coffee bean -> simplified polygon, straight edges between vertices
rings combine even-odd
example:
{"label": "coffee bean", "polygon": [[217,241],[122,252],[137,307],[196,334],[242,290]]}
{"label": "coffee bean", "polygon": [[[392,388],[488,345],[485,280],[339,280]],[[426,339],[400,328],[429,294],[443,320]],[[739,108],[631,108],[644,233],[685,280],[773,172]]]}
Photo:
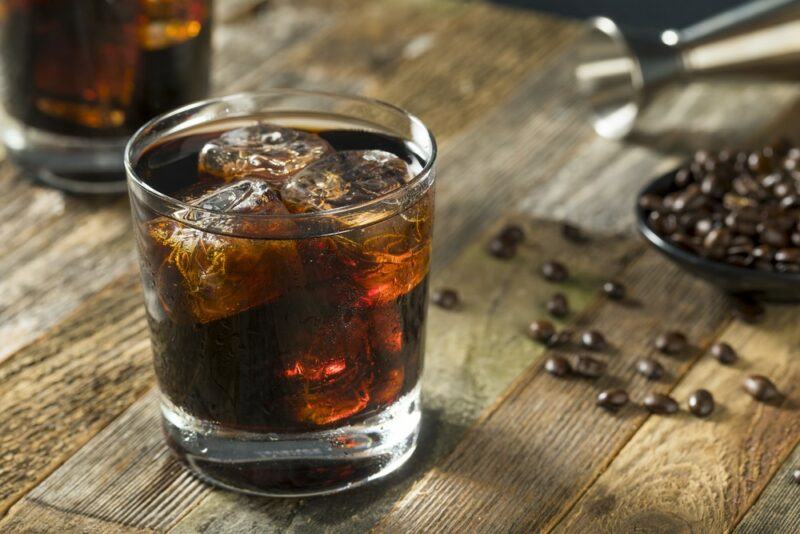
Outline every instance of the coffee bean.
{"label": "coffee bean", "polygon": [[561,377],[568,375],[572,370],[570,365],[566,358],[558,355],[554,355],[547,358],[544,364],[544,369],[550,374],[554,376]]}
{"label": "coffee bean", "polygon": [[694,415],[698,417],[705,417],[709,415],[713,412],[715,405],[714,399],[711,393],[704,389],[700,389],[693,392],[688,399],[688,410]]}
{"label": "coffee bean", "polygon": [[658,335],[654,342],[655,347],[660,351],[664,353],[673,355],[682,352],[687,348],[688,342],[684,334],[676,331],[670,331]]}
{"label": "coffee bean", "polygon": [[774,224],[763,224],[758,225],[758,231],[759,237],[762,243],[779,248],[784,247],[788,244],[789,238],[787,233]]}
{"label": "coffee bean", "polygon": [[795,483],[800,484],[800,468],[796,469],[795,469],[792,474],[792,478]]}
{"label": "coffee bean", "polygon": [[597,396],[596,405],[608,410],[614,411],[628,403],[629,399],[627,392],[621,389],[602,390]]}
{"label": "coffee bean", "polygon": [[782,198],[780,204],[781,209],[786,210],[792,210],[800,208],[800,195],[794,194],[788,194]]}
{"label": "coffee bean", "polygon": [[684,188],[688,185],[693,181],[693,176],[691,170],[687,168],[681,168],[676,174],[674,179],[674,183],[676,187],[680,188]]}
{"label": "coffee bean", "polygon": [[780,394],[775,385],[767,378],[761,375],[751,375],[746,378],[743,384],[745,391],[758,401],[767,402],[773,401],[779,398]]}
{"label": "coffee bean", "polygon": [[446,310],[451,310],[457,307],[460,302],[459,294],[455,290],[448,288],[443,288],[434,291],[432,294],[431,299],[434,304]]}
{"label": "coffee bean", "polygon": [[516,246],[505,241],[499,237],[495,237],[490,240],[487,246],[488,253],[498,259],[508,259],[513,258],[516,254],[517,247]]}
{"label": "coffee bean", "polygon": [[679,408],[678,403],[671,397],[667,395],[656,393],[648,393],[643,400],[643,406],[652,413],[657,414],[672,414],[677,412]]}
{"label": "coffee bean", "polygon": [[525,234],[523,230],[519,225],[513,224],[509,224],[501,230],[497,237],[506,244],[513,246],[520,244],[524,240]]}
{"label": "coffee bean", "polygon": [[739,296],[732,299],[733,307],[733,316],[747,323],[756,323],[762,320],[765,314],[765,309],[760,303],[751,297],[745,296]]}
{"label": "coffee bean", "polygon": [[[796,191],[795,187],[793,185],[786,182],[782,182],[775,185],[773,189],[773,195],[781,199],[784,199]],[[789,204],[793,203],[789,200]]]}
{"label": "coffee bean", "polygon": [[619,301],[624,299],[626,295],[626,289],[624,285],[616,281],[606,281],[602,287],[603,291],[610,299]]}
{"label": "coffee bean", "polygon": [[581,345],[590,350],[599,351],[603,350],[608,347],[605,337],[599,332],[595,330],[589,330],[583,332],[580,339]]}
{"label": "coffee bean", "polygon": [[[575,243],[584,243],[588,241],[587,237],[579,227],[568,223],[563,223],[561,227],[562,235],[568,240]],[[660,198],[659,200],[659,206],[660,204]]]}
{"label": "coffee bean", "polygon": [[772,168],[772,164],[769,158],[765,157],[762,153],[758,152],[753,152],[748,159],[748,164],[750,169],[755,172],[764,174],[771,172]]}
{"label": "coffee bean", "polygon": [[800,263],[800,248],[783,248],[785,249],[780,249],[775,253],[774,260],[778,262],[795,263]]}
{"label": "coffee bean", "polygon": [[716,198],[722,198],[730,186],[729,182],[720,178],[717,174],[709,174],[702,179],[701,186],[701,191],[706,195]]}
{"label": "coffee bean", "polygon": [[571,342],[574,332],[569,329],[564,329],[554,334],[548,339],[546,343],[549,347],[553,347],[562,346],[567,344]]}
{"label": "coffee bean", "polygon": [[714,227],[714,222],[709,218],[701,218],[695,223],[694,231],[697,236],[703,237],[707,235]]}
{"label": "coffee bean", "polygon": [[757,259],[763,259],[771,262],[774,257],[775,249],[768,245],[762,245],[764,244],[754,247],[751,253]]}
{"label": "coffee bean", "polygon": [[555,261],[546,261],[541,267],[541,275],[547,280],[553,282],[562,282],[568,278],[569,274],[568,270],[562,263]]}
{"label": "coffee bean", "polygon": [[650,358],[640,358],[636,364],[636,371],[650,380],[659,380],[664,374],[664,367],[657,361]]}
{"label": "coffee bean", "polygon": [[730,244],[732,235],[730,229],[724,227],[720,228],[712,229],[705,237],[703,241],[703,246],[709,249],[718,247],[721,248],[725,248]]}
{"label": "coffee bean", "polygon": [[536,341],[543,343],[547,343],[551,337],[555,334],[555,327],[550,321],[544,320],[538,320],[533,322],[529,325],[528,332],[529,337],[530,337]]}
{"label": "coffee bean", "polygon": [[660,211],[663,207],[663,203],[661,197],[655,194],[645,194],[640,196],[638,202],[639,207],[645,210],[650,211]]}
{"label": "coffee bean", "polygon": [[578,355],[573,364],[573,369],[575,373],[588,378],[596,378],[600,376],[605,372],[606,366],[605,362],[588,355]]}
{"label": "coffee bean", "polygon": [[711,354],[719,361],[724,364],[733,364],[737,359],[737,353],[728,343],[721,342],[713,344],[710,350]]}
{"label": "coffee bean", "polygon": [[749,267],[753,263],[754,259],[751,255],[732,255],[724,258],[725,262],[731,265],[744,268]]}
{"label": "coffee bean", "polygon": [[547,309],[549,313],[555,317],[562,318],[568,315],[570,308],[566,297],[561,293],[555,293],[547,303]]}

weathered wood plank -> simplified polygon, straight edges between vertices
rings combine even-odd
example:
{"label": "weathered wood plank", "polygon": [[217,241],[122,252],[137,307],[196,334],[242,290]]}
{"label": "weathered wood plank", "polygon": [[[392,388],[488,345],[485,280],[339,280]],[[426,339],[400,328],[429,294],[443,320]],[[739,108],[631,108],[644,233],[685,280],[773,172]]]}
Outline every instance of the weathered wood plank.
{"label": "weathered wood plank", "polygon": [[[627,306],[612,302],[602,302],[580,318],[579,326],[604,332],[614,348],[608,359],[608,374],[595,381],[555,379],[544,372],[539,365],[531,366],[497,406],[469,431],[450,456],[414,487],[380,525],[379,531],[467,530],[471,532],[536,531],[549,529],[605,468],[646,419],[646,413],[629,408],[616,415],[602,413],[594,404],[599,389],[627,384],[629,392],[637,398],[653,387],[636,374],[625,355],[645,355],[653,353],[652,339],[665,328],[683,329],[700,348],[705,347],[728,320],[722,297],[707,286],[687,276],[652,251],[648,251],[626,269],[622,277],[638,304]],[[695,349],[681,358],[661,359],[668,374],[659,389],[675,383],[689,368],[701,351]]]}
{"label": "weathered wood plank", "polygon": [[[482,243],[475,243],[453,266],[434,275],[434,284],[448,283],[461,291],[465,307],[456,313],[431,308],[426,370],[423,385],[425,397],[424,445],[404,473],[380,485],[329,498],[298,501],[237,497],[183,480],[185,472],[170,467],[159,431],[153,394],[138,402],[12,508],[5,526],[31,522],[36,525],[36,508],[44,506],[79,526],[83,516],[137,528],[170,528],[184,513],[188,514],[177,530],[189,531],[203,527],[219,532],[230,522],[234,530],[257,524],[256,531],[304,528],[367,529],[404,493],[411,480],[452,448],[469,424],[517,375],[542,353],[542,347],[529,341],[523,334],[527,321],[544,314],[544,303],[555,288],[540,278],[533,267],[544,257],[572,257],[573,281],[561,288],[569,295],[576,312],[594,301],[602,277],[623,267],[641,250],[641,245],[622,238],[603,238],[581,246],[562,240],[557,224],[538,222],[528,224],[529,239],[517,258],[506,263],[487,256]],[[142,459],[147,457],[158,458],[157,467]],[[185,490],[179,496],[173,492],[176,484]],[[169,514],[157,512],[169,507]]]}
{"label": "weathered wood plank", "polygon": [[800,500],[798,496],[798,486],[792,478],[793,472],[800,467],[800,445],[798,445],[776,473],[755,503],[737,526],[734,532],[738,534],[748,534],[752,533],[767,534],[778,532],[800,532]]}
{"label": "weathered wood plank", "polygon": [[152,386],[150,354],[138,277],[131,271],[88,300],[69,317],[46,335],[16,354],[0,368],[0,452],[0,516],[23,494],[46,476],[140,396]]}
{"label": "weathered wood plank", "polygon": [[[673,417],[651,417],[621,451],[609,467],[569,513],[557,530],[565,532],[623,532],[628,531],[721,532],[730,530],[746,512],[800,438],[800,419],[796,413],[800,385],[800,331],[797,327],[797,308],[793,306],[770,306],[765,321],[755,326],[734,322],[720,337],[739,352],[741,359],[736,366],[724,366],[711,357],[703,357],[672,392],[683,405],[692,391],[702,387],[711,391],[719,406],[709,420],[698,419],[685,412]],[[775,406],[756,402],[742,391],[742,380],[750,373],[770,376],[785,396],[784,402]],[[634,355],[626,353],[622,357],[633,366]],[[788,477],[779,482],[789,486]]]}
{"label": "weathered wood plank", "polygon": [[1,211],[4,215],[0,239],[0,337],[0,363],[72,311],[83,301],[133,265],[134,251],[130,236],[130,220],[125,201],[119,199],[103,203],[98,199],[80,199],[21,181],[13,172],[10,165],[2,164],[4,171],[0,173],[1,188],[9,190],[9,194],[3,194]]}
{"label": "weathered wood plank", "polygon": [[8,516],[0,525],[0,529],[11,531],[45,531],[55,525],[69,525],[71,532],[87,532],[97,528],[101,531],[114,532],[121,528],[135,530],[148,529],[163,530],[184,512],[183,503],[194,500],[209,489],[182,467],[164,447],[158,417],[158,394],[153,390],[91,440],[91,446],[81,449],[41,485],[28,494],[22,502],[14,507]]}

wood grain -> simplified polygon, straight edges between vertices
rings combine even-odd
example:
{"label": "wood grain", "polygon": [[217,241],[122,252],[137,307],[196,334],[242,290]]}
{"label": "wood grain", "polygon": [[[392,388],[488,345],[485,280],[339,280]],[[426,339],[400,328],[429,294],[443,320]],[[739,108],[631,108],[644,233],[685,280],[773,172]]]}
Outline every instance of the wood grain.
{"label": "wood grain", "polygon": [[632,369],[631,357],[652,354],[652,339],[665,328],[682,329],[698,347],[706,347],[728,319],[722,298],[707,286],[688,277],[653,252],[648,251],[626,269],[622,277],[638,304],[628,306],[602,301],[579,319],[579,327],[597,329],[606,335],[614,349],[608,357],[608,374],[596,381],[578,380],[558,380],[548,375],[537,364],[528,369],[494,409],[487,412],[476,426],[471,429],[448,458],[432,470],[403,499],[381,524],[378,531],[449,531],[465,529],[471,532],[536,531],[550,528],[605,468],[646,419],[644,411],[629,407],[616,414],[605,413],[593,405],[599,389],[624,385],[636,400],[650,389],[667,389],[684,375],[701,351],[696,349],[680,358],[660,358],[667,371],[667,378],[658,385],[648,384]]}
{"label": "wood grain", "polygon": [[[797,309],[793,306],[771,306],[763,323],[755,325],[734,322],[720,337],[739,352],[741,358],[736,366],[724,366],[709,356],[700,359],[672,393],[683,405],[692,391],[701,388],[710,390],[718,404],[717,411],[706,421],[683,412],[674,417],[651,417],[624,448],[556,530],[565,532],[586,531],[598,532],[651,531],[693,532],[700,531],[721,532],[730,530],[747,511],[800,438],[800,418],[797,413],[800,391],[800,331],[797,327]],[[786,398],[782,403],[771,405],[757,402],[743,392],[742,381],[750,373],[770,376]]]}
{"label": "wood grain", "polygon": [[27,495],[0,524],[0,530],[44,532],[56,525],[69,525],[69,531],[77,532],[155,529],[164,530],[185,510],[184,503],[193,501],[210,489],[184,469],[170,454],[163,444],[158,415],[158,395],[153,391],[138,401],[123,415],[92,439],[91,446],[82,448],[44,482]]}
{"label": "wood grain", "polygon": [[[237,531],[247,524],[258,525],[258,531],[271,524],[275,529],[336,526],[348,529],[368,529],[404,493],[412,479],[452,449],[469,424],[515,377],[542,353],[542,347],[525,338],[524,330],[528,320],[545,315],[544,303],[555,288],[540,278],[533,268],[545,257],[572,257],[573,280],[563,287],[577,313],[596,299],[598,286],[606,274],[620,270],[641,252],[641,245],[622,238],[595,239],[585,246],[563,241],[559,224],[522,221],[530,238],[513,261],[505,262],[489,257],[484,250],[484,240],[474,244],[455,264],[434,276],[434,285],[444,282],[460,289],[465,305],[458,312],[430,309],[429,342],[423,388],[425,399],[424,447],[400,476],[379,485],[334,497],[298,501],[238,497],[184,480],[187,473],[169,463],[160,433],[154,393],[139,401],[21,501],[10,512],[7,524],[0,522],[0,527],[27,523],[44,528],[45,524],[36,521],[38,507],[49,508],[48,522],[58,513],[64,514],[64,521],[81,527],[82,516],[130,527],[166,529],[174,526],[183,514],[188,514],[177,530],[191,531],[203,525],[214,531]],[[156,467],[144,457],[157,458]],[[67,483],[79,479],[80,485]]]}
{"label": "wood grain", "polygon": [[37,341],[17,353],[0,368],[0,449],[2,456],[0,467],[0,516],[23,494],[41,480],[152,386],[150,353],[138,276],[129,272],[89,299],[68,318]]}
{"label": "wood grain", "polygon": [[748,534],[752,533],[765,534],[777,532],[800,532],[800,500],[798,496],[800,490],[792,477],[794,471],[800,467],[800,445],[797,445],[792,453],[785,461],[756,501],[734,530],[738,534]]}

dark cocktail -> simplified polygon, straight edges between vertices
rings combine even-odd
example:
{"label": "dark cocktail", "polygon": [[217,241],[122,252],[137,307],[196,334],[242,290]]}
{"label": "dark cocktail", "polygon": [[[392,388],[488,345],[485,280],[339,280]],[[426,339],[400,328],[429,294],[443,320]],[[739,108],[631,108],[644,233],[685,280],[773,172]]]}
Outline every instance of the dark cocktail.
{"label": "dark cocktail", "polygon": [[0,7],[0,61],[3,77],[2,105],[8,118],[2,138],[15,159],[53,185],[79,192],[105,192],[124,189],[122,149],[129,135],[153,116],[205,96],[208,86],[211,0],[9,0]]}
{"label": "dark cocktail", "polygon": [[414,450],[419,422],[419,378],[422,366],[433,207],[432,166],[435,151],[431,135],[416,119],[392,107],[370,101],[305,93],[275,92],[262,95],[244,95],[201,104],[161,119],[144,128],[129,145],[129,177],[157,375],[163,396],[164,423],[169,444],[196,471],[219,484],[247,491],[270,494],[316,494],[339,490],[386,474],[400,465]]}

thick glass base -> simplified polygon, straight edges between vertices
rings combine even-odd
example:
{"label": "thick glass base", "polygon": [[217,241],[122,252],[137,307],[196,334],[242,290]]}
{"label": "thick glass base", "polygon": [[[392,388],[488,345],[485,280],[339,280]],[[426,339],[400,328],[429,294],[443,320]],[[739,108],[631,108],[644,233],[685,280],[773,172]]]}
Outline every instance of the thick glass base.
{"label": "thick glass base", "polygon": [[352,488],[382,477],[396,470],[414,453],[420,424],[421,414],[418,387],[384,411],[359,423],[328,430],[296,434],[262,434],[227,430],[195,419],[166,401],[162,402],[163,425],[168,444],[188,467],[206,481],[224,488],[257,495],[298,497],[329,494]]}
{"label": "thick glass base", "polygon": [[6,148],[11,159],[34,177],[52,187],[78,194],[100,194],[121,193],[126,190],[123,155],[127,138],[97,139],[57,135],[10,120],[2,127],[2,141]]}

